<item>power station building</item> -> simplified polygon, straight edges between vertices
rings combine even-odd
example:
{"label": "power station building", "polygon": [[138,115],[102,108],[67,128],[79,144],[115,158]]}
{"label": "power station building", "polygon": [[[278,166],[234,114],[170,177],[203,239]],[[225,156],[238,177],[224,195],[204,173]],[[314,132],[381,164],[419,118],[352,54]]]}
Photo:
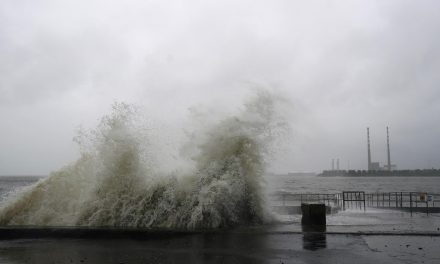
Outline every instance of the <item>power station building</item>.
{"label": "power station building", "polygon": [[368,154],[367,152],[368,158],[368,171],[386,170],[390,171],[396,169],[396,165],[391,164],[390,146],[389,139],[389,130],[388,126],[386,129],[387,133],[387,164],[382,167],[381,167],[379,162],[373,162],[372,159],[371,155],[370,138],[369,127],[367,127],[367,148]]}

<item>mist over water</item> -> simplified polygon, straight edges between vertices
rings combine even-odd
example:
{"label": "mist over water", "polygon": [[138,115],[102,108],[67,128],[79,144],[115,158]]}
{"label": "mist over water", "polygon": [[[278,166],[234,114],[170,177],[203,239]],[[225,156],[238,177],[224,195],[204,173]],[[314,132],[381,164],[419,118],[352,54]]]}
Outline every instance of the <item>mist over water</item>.
{"label": "mist over water", "polygon": [[[184,142],[180,142],[179,153],[167,153],[168,149],[162,144],[164,140],[154,137],[162,133],[153,133],[145,119],[135,106],[123,103],[115,103],[110,114],[103,117],[96,129],[89,131],[81,130],[75,140],[80,146],[81,156],[77,161],[54,172],[48,177],[6,199],[0,212],[0,225],[78,226],[99,226],[186,229],[199,229],[220,228],[248,224],[259,224],[269,219],[263,192],[263,177],[268,159],[270,159],[272,143],[283,133],[287,126],[276,111],[278,99],[266,91],[259,91],[252,99],[248,100],[237,114],[222,118],[217,123],[207,122],[197,127],[188,127]],[[174,162],[170,162],[165,156],[174,156]]]}

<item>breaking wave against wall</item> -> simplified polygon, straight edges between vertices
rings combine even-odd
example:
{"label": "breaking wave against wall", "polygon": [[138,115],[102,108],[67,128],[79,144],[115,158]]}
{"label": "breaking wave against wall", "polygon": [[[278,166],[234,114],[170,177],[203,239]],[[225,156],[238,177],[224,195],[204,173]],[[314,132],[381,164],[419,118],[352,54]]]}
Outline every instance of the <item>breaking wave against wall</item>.
{"label": "breaking wave against wall", "polygon": [[11,225],[125,227],[183,229],[187,230],[221,228],[242,225],[263,223],[269,216],[266,210],[262,186],[267,160],[270,156],[271,143],[283,125],[276,117],[275,105],[276,101],[270,93],[260,91],[256,97],[245,103],[239,114],[221,119],[215,124],[202,126],[192,132],[182,144],[187,151],[181,153],[180,162],[191,164],[186,170],[173,169],[174,164],[168,164],[171,172],[161,171],[159,164],[161,159],[154,154],[159,152],[160,144],[154,144],[155,139],[148,130],[139,125],[139,115],[135,107],[122,103],[114,103],[111,114],[103,118],[95,130],[80,133],[76,139],[80,146],[81,156],[77,161],[57,171],[34,185],[11,196],[4,202],[0,214],[0,225]]}

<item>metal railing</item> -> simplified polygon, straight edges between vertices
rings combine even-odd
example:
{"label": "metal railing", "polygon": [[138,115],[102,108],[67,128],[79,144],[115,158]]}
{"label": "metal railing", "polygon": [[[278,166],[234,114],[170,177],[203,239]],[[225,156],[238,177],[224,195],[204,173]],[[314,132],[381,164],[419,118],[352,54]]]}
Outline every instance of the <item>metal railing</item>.
{"label": "metal railing", "polygon": [[398,208],[408,210],[412,213],[414,211],[426,211],[428,214],[430,211],[440,211],[440,207],[436,207],[440,201],[434,199],[440,195],[435,195],[424,192],[392,192],[370,193],[366,193],[362,191],[345,191],[341,193],[295,193],[280,193],[273,195],[272,200],[275,201],[280,201],[282,206],[286,206],[293,203],[325,203],[327,206],[340,207],[344,209],[349,208],[357,208],[366,210],[367,207],[374,208]]}
{"label": "metal railing", "polygon": [[435,208],[436,201],[433,194],[431,194],[424,192],[386,192],[382,193],[373,193],[367,194],[367,206],[371,207],[380,208],[398,208],[409,209],[411,213],[418,208],[422,207],[426,208],[426,212],[429,213],[429,208]]}

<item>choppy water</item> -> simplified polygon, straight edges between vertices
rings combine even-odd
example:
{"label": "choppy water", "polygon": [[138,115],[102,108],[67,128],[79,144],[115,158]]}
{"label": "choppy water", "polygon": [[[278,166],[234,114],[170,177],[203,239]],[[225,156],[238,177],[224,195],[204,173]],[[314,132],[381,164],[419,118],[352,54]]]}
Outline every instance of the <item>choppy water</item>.
{"label": "choppy water", "polygon": [[[292,193],[337,193],[343,191],[387,192],[426,192],[440,195],[440,177],[348,177],[329,177],[307,176],[291,176],[287,175],[265,176],[265,182],[269,193],[275,193],[281,191]],[[30,185],[35,183],[39,180],[45,178],[42,176],[0,176],[0,199],[2,199],[9,193],[13,191]]]}
{"label": "choppy water", "polygon": [[8,194],[30,185],[36,183],[38,180],[43,178],[43,176],[0,176],[0,200],[3,200]]}
{"label": "choppy water", "polygon": [[[362,191],[374,193],[377,192],[427,192],[435,195],[440,196],[440,177],[347,177],[330,177],[308,176],[291,176],[287,175],[267,176],[265,178],[266,194],[272,194],[280,192],[295,193],[338,193],[344,191]],[[8,193],[12,193],[27,186],[34,184],[39,180],[45,178],[41,176],[0,176],[0,200],[4,199]],[[265,199],[271,199],[269,196]]]}
{"label": "choppy water", "polygon": [[[294,193],[316,193],[321,192],[326,193],[339,192],[343,190],[364,190],[368,192],[385,191],[424,191],[434,193],[440,193],[440,178],[429,177],[413,178],[386,177],[380,178],[358,178],[336,177],[327,178],[317,177],[293,177],[286,175],[282,175],[274,177],[266,176],[266,182],[270,188],[269,193],[289,190],[288,191]],[[363,210],[353,210],[343,211],[328,216],[327,222],[327,230],[337,232],[373,231],[382,232],[439,232],[440,222],[440,214],[434,214],[416,213],[410,216],[409,212],[401,212],[393,210],[389,211],[369,208],[365,213]],[[37,177],[0,177],[0,187],[3,197],[7,193],[34,184],[41,178]],[[301,231],[300,221],[301,215],[293,215],[285,216],[277,215],[278,220],[286,223],[275,227],[274,231]],[[277,200],[272,203],[278,204]],[[267,199],[271,199],[270,195]]]}
{"label": "choppy water", "polygon": [[440,177],[331,177],[278,175],[267,177],[267,184],[270,192],[274,192],[281,191],[291,193],[339,193],[343,191],[364,191],[369,193],[380,192],[426,192],[436,194],[440,194]]}

